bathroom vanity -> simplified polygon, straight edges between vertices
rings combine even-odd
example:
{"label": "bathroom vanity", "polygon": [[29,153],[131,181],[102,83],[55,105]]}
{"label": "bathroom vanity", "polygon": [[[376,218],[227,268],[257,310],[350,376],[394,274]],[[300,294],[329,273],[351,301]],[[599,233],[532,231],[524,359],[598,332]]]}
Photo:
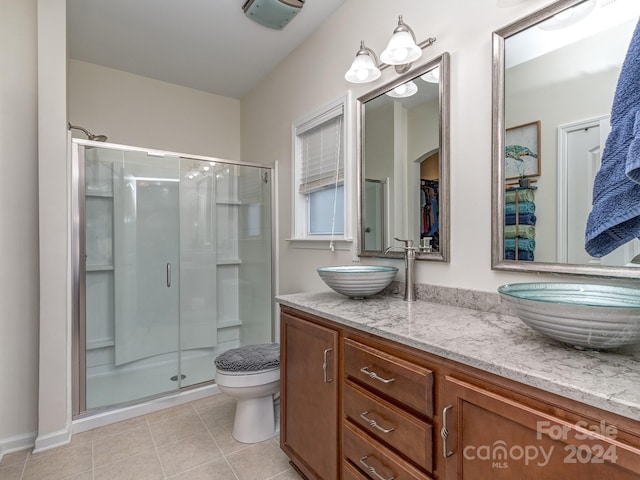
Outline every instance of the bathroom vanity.
{"label": "bathroom vanity", "polygon": [[409,303],[392,296],[353,301],[332,291],[281,296],[281,445],[298,470],[310,479],[334,480],[429,479],[532,479],[536,478],[637,479],[640,475],[640,355],[636,354],[579,351],[540,336],[510,315],[422,301]]}

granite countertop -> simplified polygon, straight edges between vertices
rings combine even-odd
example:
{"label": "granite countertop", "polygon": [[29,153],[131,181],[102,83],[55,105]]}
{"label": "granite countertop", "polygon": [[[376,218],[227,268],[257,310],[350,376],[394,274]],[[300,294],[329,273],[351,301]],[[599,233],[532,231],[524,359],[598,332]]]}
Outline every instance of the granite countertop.
{"label": "granite countertop", "polygon": [[409,303],[395,296],[376,296],[363,300],[353,300],[332,291],[280,295],[275,298],[279,303],[326,318],[337,323],[367,332],[470,366],[636,420],[640,420],[640,353],[582,351],[547,338],[530,329],[517,318],[508,314],[484,311],[423,301]]}

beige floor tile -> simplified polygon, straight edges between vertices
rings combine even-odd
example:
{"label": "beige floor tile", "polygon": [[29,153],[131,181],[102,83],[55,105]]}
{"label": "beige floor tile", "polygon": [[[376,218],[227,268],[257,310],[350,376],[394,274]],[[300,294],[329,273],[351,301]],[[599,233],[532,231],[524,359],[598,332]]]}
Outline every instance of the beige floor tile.
{"label": "beige floor tile", "polygon": [[300,480],[304,478],[299,474],[298,474],[296,470],[292,468],[290,468],[290,469],[278,475],[269,480]]}
{"label": "beige floor tile", "polygon": [[208,408],[212,406],[219,405],[225,403],[235,403],[235,399],[228,394],[220,393],[221,394],[211,395],[191,402],[192,406],[199,412],[204,409]]}
{"label": "beige floor tile", "polygon": [[144,416],[139,416],[141,417],[136,417],[126,420],[94,429],[93,432],[93,438],[99,438],[103,436],[112,435],[124,432],[138,427],[142,425],[148,425]]}
{"label": "beige floor tile", "polygon": [[211,434],[220,449],[224,455],[227,455],[243,448],[247,448],[248,445],[239,442],[233,438],[232,434],[233,424],[231,423],[213,430],[211,430]]}
{"label": "beige floor tile", "polygon": [[213,430],[232,423],[235,415],[235,408],[236,406],[235,399],[231,399],[231,401],[227,401],[216,405],[212,405],[198,409],[198,413],[209,430]]}
{"label": "beige floor tile", "polygon": [[94,480],[161,480],[165,478],[159,461],[156,454],[152,449],[142,453],[110,464],[95,468],[94,473]]}
{"label": "beige floor tile", "polygon": [[148,425],[142,425],[132,429],[116,434],[96,438],[93,443],[93,457],[95,466],[100,466],[111,463],[126,457],[136,455],[153,448],[154,446],[150,431]]}
{"label": "beige floor tile", "polygon": [[63,447],[39,454],[31,455],[27,460],[23,477],[23,480],[57,480],[84,472],[92,470],[92,446],[90,442],[86,442],[76,446]]}
{"label": "beige floor tile", "polygon": [[2,461],[0,463],[0,468],[5,466],[14,464],[19,463],[23,464],[29,455],[29,449],[25,449],[12,453],[6,454],[2,457]]}
{"label": "beige floor tile", "polygon": [[290,469],[288,458],[273,441],[269,440],[251,446],[237,452],[231,454],[226,457],[239,479],[240,480],[265,480],[282,473]]}
{"label": "beige floor tile", "polygon": [[191,436],[183,439],[177,442],[168,444],[157,448],[159,458],[166,476],[170,476],[178,474],[192,468],[222,457],[221,451],[208,433],[204,433]]}
{"label": "beige floor tile", "polygon": [[21,479],[24,467],[24,461],[19,463],[14,463],[10,465],[4,466],[0,466],[0,480],[19,480]]}
{"label": "beige floor tile", "polygon": [[173,480],[237,480],[237,478],[225,460],[222,458],[209,463],[208,463],[187,471],[174,477],[169,477]]}
{"label": "beige floor tile", "polygon": [[153,436],[156,446],[160,446],[177,441],[192,435],[207,433],[207,430],[200,418],[193,409],[192,409],[181,415],[175,416],[159,422],[151,423],[149,427]]}
{"label": "beige floor tile", "polygon": [[70,477],[66,477],[62,480],[93,480],[93,473],[92,471],[88,471],[77,475],[74,475]]}
{"label": "beige floor tile", "polygon": [[155,423],[167,420],[176,416],[187,414],[193,412],[194,408],[190,403],[188,403],[157,411],[146,415],[146,419],[148,420],[149,424]]}

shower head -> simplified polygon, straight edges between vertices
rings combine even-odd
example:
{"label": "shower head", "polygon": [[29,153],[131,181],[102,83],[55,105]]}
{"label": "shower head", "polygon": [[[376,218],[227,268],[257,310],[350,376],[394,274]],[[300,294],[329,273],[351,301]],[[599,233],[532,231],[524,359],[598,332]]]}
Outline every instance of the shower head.
{"label": "shower head", "polygon": [[104,142],[108,139],[106,135],[95,135],[90,132],[84,128],[79,126],[75,126],[69,123],[68,124],[68,128],[71,129],[75,129],[80,130],[86,134],[89,140],[95,141]]}

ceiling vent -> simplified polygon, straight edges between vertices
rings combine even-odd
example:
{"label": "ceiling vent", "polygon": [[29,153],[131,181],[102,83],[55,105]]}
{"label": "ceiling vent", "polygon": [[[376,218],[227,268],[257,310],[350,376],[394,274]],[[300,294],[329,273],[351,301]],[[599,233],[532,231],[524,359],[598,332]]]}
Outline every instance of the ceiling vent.
{"label": "ceiling vent", "polygon": [[242,7],[247,16],[258,23],[269,28],[281,30],[298,14],[304,4],[304,0],[247,0]]}

